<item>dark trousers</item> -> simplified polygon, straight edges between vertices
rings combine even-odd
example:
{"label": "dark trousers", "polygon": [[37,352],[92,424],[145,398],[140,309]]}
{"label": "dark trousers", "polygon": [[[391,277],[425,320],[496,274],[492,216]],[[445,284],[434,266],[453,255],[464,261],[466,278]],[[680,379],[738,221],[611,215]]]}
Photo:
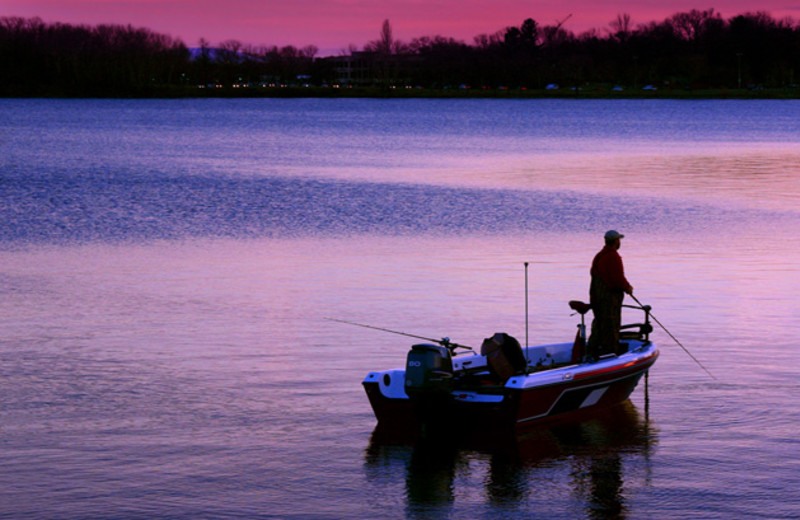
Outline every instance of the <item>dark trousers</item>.
{"label": "dark trousers", "polygon": [[587,352],[590,357],[596,358],[601,355],[609,353],[618,353],[619,345],[619,337],[621,322],[621,308],[624,295],[623,291],[611,289],[598,278],[592,278],[590,290],[590,301],[594,317],[591,326],[591,331],[587,346]]}

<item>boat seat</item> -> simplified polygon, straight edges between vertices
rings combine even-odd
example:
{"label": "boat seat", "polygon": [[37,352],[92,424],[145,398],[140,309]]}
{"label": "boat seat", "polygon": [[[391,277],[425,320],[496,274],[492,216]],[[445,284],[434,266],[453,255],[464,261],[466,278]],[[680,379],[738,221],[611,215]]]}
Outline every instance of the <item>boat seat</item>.
{"label": "boat seat", "polygon": [[568,302],[569,307],[581,315],[585,315],[591,308],[591,304],[576,300],[572,300]]}

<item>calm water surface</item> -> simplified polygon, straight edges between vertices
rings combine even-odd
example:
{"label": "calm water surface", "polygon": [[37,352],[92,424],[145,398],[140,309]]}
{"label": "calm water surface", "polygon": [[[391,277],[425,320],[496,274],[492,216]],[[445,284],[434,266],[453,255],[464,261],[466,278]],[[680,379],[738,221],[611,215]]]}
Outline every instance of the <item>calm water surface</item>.
{"label": "calm water surface", "polygon": [[[302,519],[486,518],[779,519],[800,517],[800,409],[800,328],[796,315],[800,278],[800,103],[793,101],[566,101],[184,100],[178,101],[0,100],[0,519],[273,518]],[[524,339],[524,262],[529,260],[531,343],[569,340],[577,322],[565,302],[588,297],[588,266],[609,227],[625,232],[622,255],[636,294],[716,378],[708,377],[661,329],[653,334],[663,353],[650,375],[648,401],[641,386],[624,406],[584,422],[531,431],[513,438],[418,439],[377,428],[360,382],[369,370],[402,366],[410,339],[325,321],[331,316],[472,345],[500,330]]]}

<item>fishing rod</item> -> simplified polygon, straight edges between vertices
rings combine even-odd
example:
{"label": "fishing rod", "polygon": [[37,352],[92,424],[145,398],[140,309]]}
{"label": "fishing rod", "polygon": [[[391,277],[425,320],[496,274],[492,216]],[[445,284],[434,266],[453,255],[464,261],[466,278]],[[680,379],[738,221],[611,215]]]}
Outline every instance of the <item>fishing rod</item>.
{"label": "fishing rod", "polygon": [[[650,317],[671,337],[673,341],[685,351],[695,362],[699,366],[713,379],[716,380],[717,378],[683,345],[681,343],[651,312]],[[645,307],[633,294],[630,294],[631,298],[638,304],[643,308]]]}
{"label": "fishing rod", "polygon": [[436,339],[408,333],[359,323],[349,321],[340,319],[330,318],[324,318],[327,320],[365,328],[404,336],[433,342],[445,347],[452,351],[457,348],[469,350],[474,352],[474,349],[468,346],[463,345],[451,342],[449,338],[445,337],[441,339]]}

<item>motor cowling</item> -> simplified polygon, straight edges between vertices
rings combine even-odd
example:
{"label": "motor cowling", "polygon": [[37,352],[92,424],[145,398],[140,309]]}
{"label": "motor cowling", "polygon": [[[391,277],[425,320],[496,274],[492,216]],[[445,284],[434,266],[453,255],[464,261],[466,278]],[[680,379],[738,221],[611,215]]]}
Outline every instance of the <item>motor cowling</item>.
{"label": "motor cowling", "polygon": [[449,395],[453,387],[453,370],[451,354],[446,347],[428,344],[413,345],[407,356],[405,376],[405,391],[412,398],[419,396],[424,396],[428,397]]}
{"label": "motor cowling", "polygon": [[502,381],[506,381],[510,377],[524,373],[526,369],[527,363],[519,342],[514,338],[506,333],[496,333],[491,337],[485,339],[481,347],[481,354],[487,358],[487,364],[491,373]]}

